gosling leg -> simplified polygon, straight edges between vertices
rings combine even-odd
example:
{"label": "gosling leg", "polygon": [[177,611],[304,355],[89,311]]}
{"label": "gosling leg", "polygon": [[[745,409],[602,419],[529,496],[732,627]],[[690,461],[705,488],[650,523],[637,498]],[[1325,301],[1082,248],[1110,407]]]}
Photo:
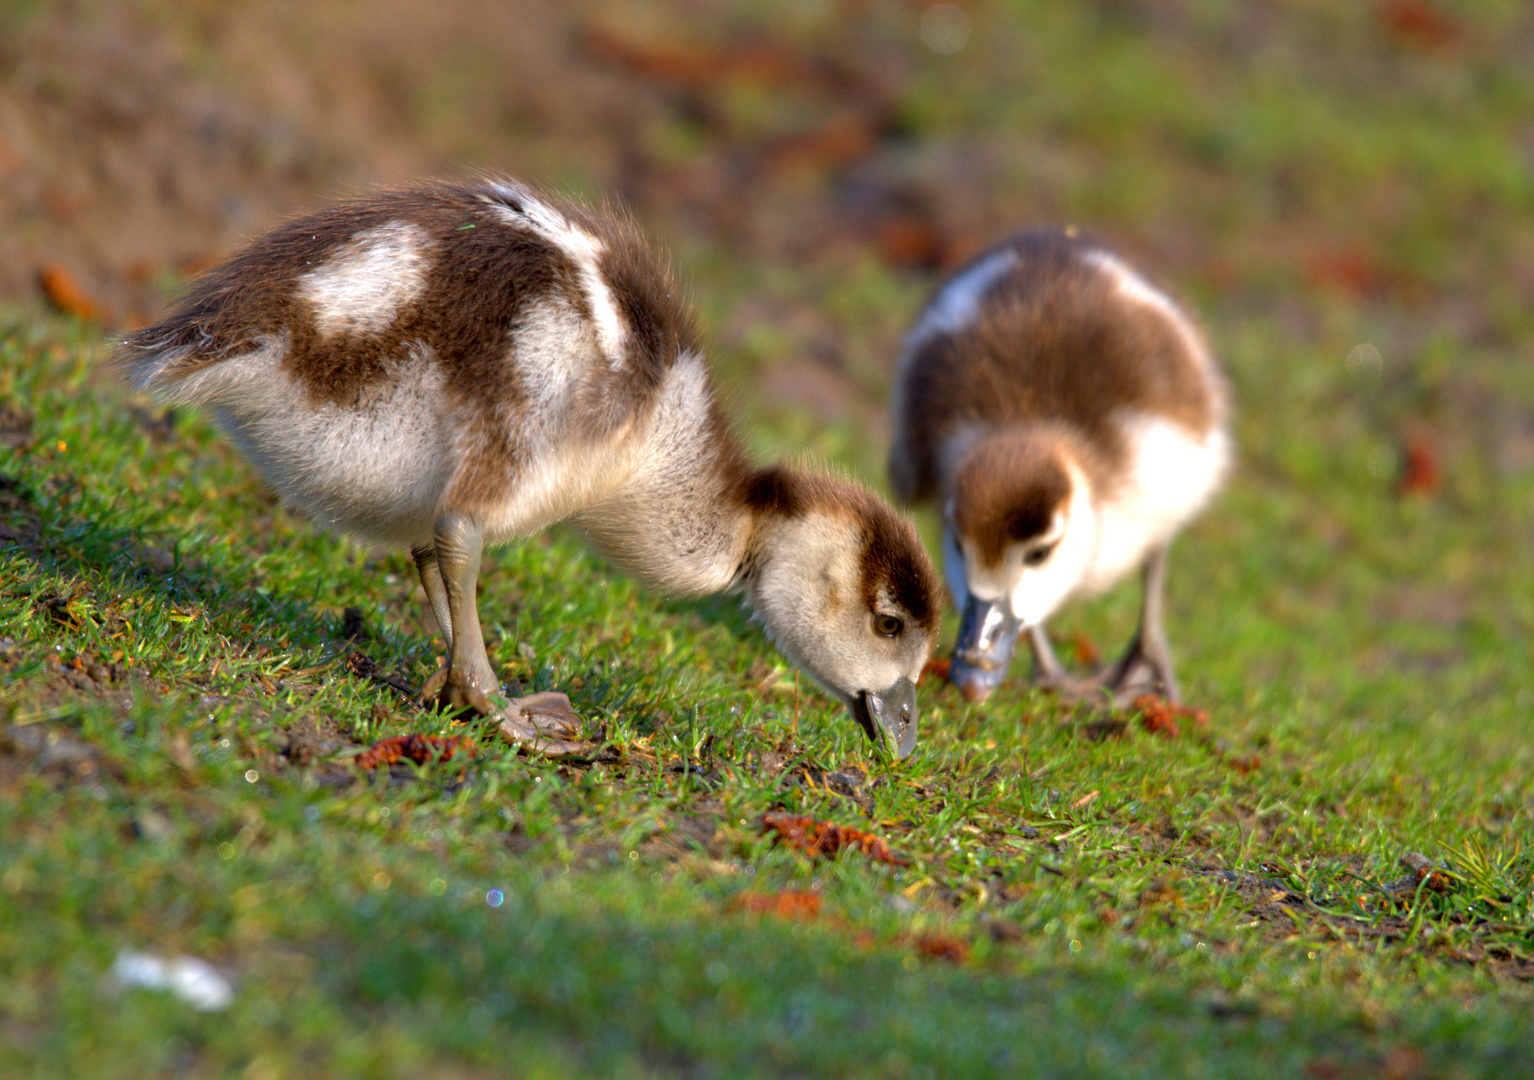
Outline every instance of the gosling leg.
{"label": "gosling leg", "polygon": [[1169,648],[1164,629],[1164,588],[1167,560],[1167,547],[1163,546],[1152,552],[1143,569],[1143,602],[1139,629],[1122,658],[1103,675],[1103,684],[1119,699],[1127,699],[1149,690],[1158,690],[1165,699],[1175,704],[1181,701]]}
{"label": "gosling leg", "polygon": [[[477,582],[483,547],[483,532],[478,522],[466,514],[448,511],[437,522],[431,551],[413,551],[436,619],[448,628],[449,660],[446,670],[428,682],[425,693],[452,709],[472,709],[496,722],[502,738],[553,757],[585,752],[590,747],[571,738],[579,733],[580,719],[565,694],[555,691],[536,693],[508,701],[500,696],[500,686],[486,651],[477,610]],[[429,570],[437,570],[436,584],[430,582]]]}
{"label": "gosling leg", "polygon": [[439,567],[434,547],[430,545],[421,545],[412,548],[412,554],[420,581],[426,594],[428,603],[443,639],[451,653],[452,631],[447,592]]}
{"label": "gosling leg", "polygon": [[438,586],[427,585],[428,575],[421,556],[416,555],[429,601],[440,624],[446,615],[449,659],[445,677],[434,695],[444,705],[454,709],[472,708],[488,717],[497,711],[490,695],[499,693],[499,683],[486,653],[476,603],[477,583],[483,546],[483,535],[480,523],[465,513],[450,511],[441,515],[436,523],[431,557],[438,570]]}
{"label": "gosling leg", "polygon": [[1042,624],[1035,624],[1027,629],[1028,640],[1034,661],[1034,683],[1044,687],[1065,687],[1072,683],[1072,679],[1054,651],[1052,645]]}

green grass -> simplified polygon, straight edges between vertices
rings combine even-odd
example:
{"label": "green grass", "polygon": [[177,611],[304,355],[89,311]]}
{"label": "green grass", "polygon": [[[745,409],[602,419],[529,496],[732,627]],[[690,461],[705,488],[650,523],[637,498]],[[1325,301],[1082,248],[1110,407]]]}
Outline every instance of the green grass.
{"label": "green grass", "polygon": [[[1121,1075],[1272,1075],[1407,1059],[1433,1071],[1487,1076],[1528,1054],[1534,892],[1526,690],[1516,648],[1529,611],[1501,606],[1530,568],[1515,539],[1472,514],[1431,515],[1343,475],[1306,500],[1242,480],[1179,550],[1178,578],[1207,584],[1173,591],[1189,695],[1210,709],[1209,727],[1162,739],[1136,729],[1095,742],[1080,719],[1018,688],[977,709],[924,684],[922,746],[905,764],[881,764],[842,714],[806,689],[795,725],[793,681],[730,602],[674,603],[646,595],[558,536],[504,551],[484,579],[495,659],[527,685],[564,687],[616,746],[601,763],[571,768],[494,750],[463,774],[452,762],[366,783],[341,764],[351,744],[444,723],[344,668],[340,608],[359,604],[372,637],[357,647],[408,684],[433,668],[407,557],[362,552],[286,516],[203,422],[185,418],[158,440],[93,371],[100,350],[56,327],[6,337],[5,397],[35,411],[33,446],[0,466],[14,482],[3,573],[7,723],[41,725],[77,755],[29,759],[12,731],[3,818],[5,1070],[13,1075],[300,1074],[756,1075],[1013,1075],[1035,1069]],[[228,1015],[199,1016],[169,996],[113,991],[104,975],[124,947],[203,955],[237,976],[238,1000]],[[898,869],[857,857],[817,864],[763,839],[760,814],[780,807],[874,830],[914,863]],[[1469,599],[1454,627],[1382,619],[1410,578],[1442,564]],[[739,894],[815,890],[821,914],[800,922],[739,911]],[[1073,612],[1061,629],[1108,640],[1133,618],[1132,595]],[[283,757],[289,730],[307,723],[334,737],[319,766]],[[1415,852],[1447,865],[1446,892],[1415,888],[1397,860]],[[923,952],[923,934],[967,953],[958,966]],[[850,797],[813,779],[839,769],[853,778]]]}
{"label": "green grass", "polygon": [[[105,352],[95,328],[17,315],[0,329],[0,402],[31,415],[30,442],[0,455],[0,1074],[8,1076],[855,1076],[1516,1077],[1534,1060],[1534,684],[1527,675],[1534,620],[1534,382],[1529,164],[1518,149],[1534,90],[1502,73],[1532,33],[1517,4],[1443,5],[1463,31],[1449,54],[1382,40],[1370,6],[1287,5],[1283,17],[1224,3],[1096,9],[1019,3],[979,7],[965,65],[913,53],[900,110],[913,139],[967,139],[1044,208],[1167,252],[1167,268],[1208,324],[1236,391],[1239,464],[1229,489],[1173,549],[1169,627],[1187,697],[1209,715],[1171,738],[1074,712],[1014,683],[980,707],[924,682],[919,750],[899,765],[878,759],[845,714],[793,677],[730,598],[677,602],[639,590],[557,532],[487,558],[480,602],[493,661],[525,686],[564,688],[607,745],[594,764],[552,764],[485,742],[482,757],[361,777],[349,755],[385,735],[448,730],[384,681],[416,686],[438,662],[408,557],[329,538],[279,508],[204,419],[132,400],[98,369]],[[679,246],[727,383],[763,455],[806,447],[873,477],[885,451],[856,415],[828,426],[755,402],[751,389],[773,364],[834,338],[848,382],[877,403],[894,347],[929,281],[848,251],[764,266],[687,238]],[[106,975],[122,949],[203,956],[234,977],[235,1005],[205,1016],[168,994],[117,989]],[[899,867],[850,853],[816,862],[764,837],[760,816],[781,809],[873,831],[911,862]],[[1056,637],[1113,652],[1130,634],[1138,598],[1132,587],[1060,613]],[[1418,429],[1431,433],[1441,477],[1427,494],[1395,493],[1403,446]],[[1387,285],[1356,290],[1330,283],[1313,259],[1360,247]],[[775,128],[774,101],[744,90],[725,100],[742,130]],[[837,25],[802,9],[789,32],[804,49],[835,47]],[[763,899],[812,892],[819,911],[794,917],[752,912]],[[661,147],[695,146],[701,137],[681,120],[645,135]],[[748,38],[770,17],[747,4],[730,25]],[[794,318],[730,321],[747,301]],[[360,608],[365,639],[342,639],[347,607]],[[423,88],[433,116],[461,89]],[[894,15],[876,15],[860,33],[894,36]],[[1421,879],[1402,861],[1422,856],[1440,868]]]}

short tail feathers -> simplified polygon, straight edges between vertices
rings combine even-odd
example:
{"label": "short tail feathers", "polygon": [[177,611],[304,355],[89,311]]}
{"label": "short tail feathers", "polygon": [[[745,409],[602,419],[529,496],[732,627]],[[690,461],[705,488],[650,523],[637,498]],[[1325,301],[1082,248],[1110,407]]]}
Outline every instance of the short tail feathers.
{"label": "short tail feathers", "polygon": [[[252,325],[240,318],[248,305],[276,291],[259,274],[251,275],[247,264],[257,261],[258,254],[249,249],[222,266],[208,271],[193,281],[171,314],[154,324],[127,335],[118,344],[111,361],[124,380],[136,391],[148,391],[169,399],[190,400],[199,396],[176,388],[188,376],[231,355],[260,346],[260,340],[251,340]],[[256,284],[240,284],[253,278]]]}
{"label": "short tail feathers", "polygon": [[119,342],[112,358],[113,365],[121,377],[137,392],[165,392],[175,380],[178,371],[195,365],[200,353],[205,353],[212,342],[211,336],[194,326],[176,326],[162,323],[143,329],[124,338]]}

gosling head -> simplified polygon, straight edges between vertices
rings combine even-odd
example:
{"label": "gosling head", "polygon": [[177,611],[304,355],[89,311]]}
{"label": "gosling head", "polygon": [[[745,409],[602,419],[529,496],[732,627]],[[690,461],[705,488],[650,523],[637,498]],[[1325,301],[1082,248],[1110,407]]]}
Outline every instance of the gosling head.
{"label": "gosling head", "polygon": [[1087,476],[1065,443],[1045,431],[996,436],[973,446],[955,472],[945,510],[945,557],[953,599],[963,614],[950,669],[950,678],[969,701],[981,701],[1004,679],[1019,633],[1042,624],[1082,583],[1096,544],[1096,520]]}
{"label": "gosling head", "polygon": [[844,705],[869,737],[899,758],[911,753],[918,735],[915,688],[941,627],[940,591],[930,560],[911,523],[861,487],[838,479],[774,469],[757,474],[746,497],[756,512],[758,535],[747,585],[748,597],[766,632],[783,654]]}

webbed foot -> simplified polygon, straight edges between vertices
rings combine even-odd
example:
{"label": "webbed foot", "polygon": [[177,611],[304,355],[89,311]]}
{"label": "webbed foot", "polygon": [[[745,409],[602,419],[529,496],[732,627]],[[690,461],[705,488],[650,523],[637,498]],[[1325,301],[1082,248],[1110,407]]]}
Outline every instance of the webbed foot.
{"label": "webbed foot", "polygon": [[1091,704],[1122,710],[1144,694],[1156,694],[1175,704],[1178,700],[1175,684],[1168,685],[1169,680],[1142,656],[1132,652],[1120,661],[1090,675],[1079,678],[1062,673],[1037,679],[1033,686],[1053,694],[1064,702]]}
{"label": "webbed foot", "polygon": [[597,743],[579,739],[583,727],[582,720],[565,694],[557,691],[543,691],[514,699],[488,717],[497,722],[497,730],[506,742],[519,745],[529,752],[552,758],[582,756],[592,753]]}

